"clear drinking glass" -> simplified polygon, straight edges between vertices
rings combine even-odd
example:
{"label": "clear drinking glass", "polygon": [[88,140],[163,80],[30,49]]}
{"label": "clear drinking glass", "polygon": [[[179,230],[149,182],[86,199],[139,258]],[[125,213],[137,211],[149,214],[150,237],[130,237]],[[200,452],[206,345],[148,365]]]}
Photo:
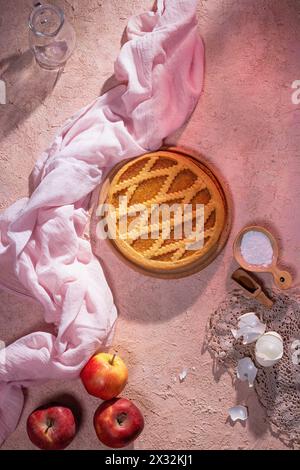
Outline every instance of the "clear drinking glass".
{"label": "clear drinking glass", "polygon": [[66,62],[71,55],[75,47],[76,37],[74,29],[66,19],[63,10],[56,6],[49,4],[40,4],[33,9],[29,19],[29,40],[30,46],[35,56],[36,60],[41,67],[48,69],[55,69],[63,67]]}

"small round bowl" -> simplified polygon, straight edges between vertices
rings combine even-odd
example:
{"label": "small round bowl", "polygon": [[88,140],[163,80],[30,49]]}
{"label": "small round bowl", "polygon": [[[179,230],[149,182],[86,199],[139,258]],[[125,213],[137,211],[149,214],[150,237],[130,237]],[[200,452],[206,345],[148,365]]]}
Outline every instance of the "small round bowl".
{"label": "small round bowl", "polygon": [[[233,251],[234,257],[239,265],[243,268],[248,271],[255,272],[268,272],[272,273],[275,283],[280,289],[287,289],[291,287],[292,283],[292,277],[289,272],[280,270],[277,265],[278,257],[279,253],[278,246],[277,242],[273,235],[268,230],[261,226],[252,225],[244,228],[239,232],[235,239],[233,246]],[[251,231],[257,231],[262,233],[267,236],[272,246],[273,252],[273,256],[271,264],[267,266],[261,265],[249,264],[243,257],[241,251],[241,245],[242,239],[245,234]]]}

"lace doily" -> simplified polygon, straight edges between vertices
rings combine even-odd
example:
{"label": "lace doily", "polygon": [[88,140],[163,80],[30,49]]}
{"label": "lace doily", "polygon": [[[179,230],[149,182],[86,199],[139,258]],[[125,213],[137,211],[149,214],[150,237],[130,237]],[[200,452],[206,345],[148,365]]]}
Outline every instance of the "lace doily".
{"label": "lace doily", "polygon": [[[300,447],[300,296],[298,292],[292,295],[268,293],[274,299],[274,306],[270,309],[265,308],[255,300],[247,298],[238,290],[234,290],[226,298],[212,315],[207,328],[206,344],[207,348],[213,355],[219,363],[225,366],[233,374],[238,360],[246,356],[251,357],[258,369],[257,375],[254,384],[259,400],[266,410],[271,429],[288,445],[294,447]],[[248,345],[243,345],[241,340],[235,340],[230,329],[237,329],[238,316],[251,311],[255,312],[267,326],[267,330],[277,331],[282,337],[284,342],[284,356],[274,367],[263,367],[256,363],[254,353],[255,343]]]}

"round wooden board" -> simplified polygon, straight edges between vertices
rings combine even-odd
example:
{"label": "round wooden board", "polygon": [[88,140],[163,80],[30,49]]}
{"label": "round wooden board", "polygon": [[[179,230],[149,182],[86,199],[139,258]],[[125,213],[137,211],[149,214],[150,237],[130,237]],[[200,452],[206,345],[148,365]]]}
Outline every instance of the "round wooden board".
{"label": "round wooden board", "polygon": [[[160,150],[182,154],[184,157],[192,159],[213,181],[217,187],[222,197],[225,209],[225,223],[220,237],[217,243],[205,255],[189,265],[180,269],[169,271],[165,271],[144,269],[125,257],[119,250],[113,240],[108,238],[103,242],[108,243],[118,257],[128,266],[144,274],[154,277],[168,279],[174,279],[188,276],[202,270],[206,267],[220,254],[227,242],[231,228],[232,222],[232,198],[228,186],[221,183],[222,178],[216,170],[203,159],[202,155],[195,151],[184,147],[163,147]],[[110,182],[121,167],[127,162],[135,159],[128,159],[122,161],[113,167],[107,176],[105,180],[100,186],[96,196],[95,201],[91,209],[90,235],[92,240],[96,240],[96,230],[98,218],[96,214],[96,210],[100,201],[105,202],[109,188]]]}

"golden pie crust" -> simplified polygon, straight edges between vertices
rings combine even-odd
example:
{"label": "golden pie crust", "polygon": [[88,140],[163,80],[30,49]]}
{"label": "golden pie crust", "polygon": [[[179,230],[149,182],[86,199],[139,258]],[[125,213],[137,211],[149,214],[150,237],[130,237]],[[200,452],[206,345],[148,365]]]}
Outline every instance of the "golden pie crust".
{"label": "golden pie crust", "polygon": [[[179,277],[194,272],[208,264],[218,253],[223,246],[228,236],[227,203],[223,190],[218,180],[207,166],[185,154],[171,150],[159,150],[128,161],[117,167],[110,176],[105,196],[105,202],[113,207],[117,223],[114,237],[111,241],[119,252],[132,264],[154,275],[178,273]],[[165,224],[161,216],[151,219],[151,215],[161,203],[171,207],[175,204],[183,210],[184,204],[191,204],[192,210],[190,214],[194,231],[196,218],[196,204],[203,204],[204,210],[204,226],[202,246],[191,244],[191,239],[184,236],[179,239],[174,238],[174,224],[179,224],[171,212],[170,231],[168,238],[162,235]],[[112,234],[111,214],[107,213],[106,217],[108,229]],[[120,205],[120,196],[127,199],[127,207]],[[155,238],[150,238],[151,228],[156,233]],[[122,226],[125,214],[127,218],[127,226]],[[148,213],[138,211],[146,206]],[[99,204],[104,201],[100,192]]]}

